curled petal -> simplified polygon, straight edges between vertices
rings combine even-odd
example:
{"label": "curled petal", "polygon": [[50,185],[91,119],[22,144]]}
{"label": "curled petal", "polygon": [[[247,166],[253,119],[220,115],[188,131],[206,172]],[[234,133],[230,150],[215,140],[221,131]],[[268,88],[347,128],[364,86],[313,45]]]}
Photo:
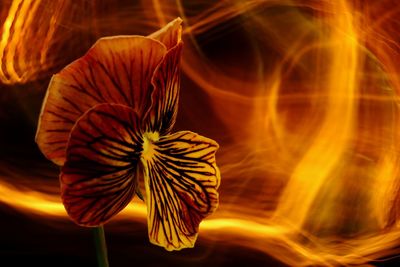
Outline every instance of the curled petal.
{"label": "curled petal", "polygon": [[134,176],[141,149],[141,137],[138,127],[139,122],[135,111],[128,107],[116,104],[100,104],[91,109],[80,118],[72,130],[68,145],[66,162],[62,168],[60,178],[63,203],[69,215],[77,224],[87,226],[95,226],[103,224],[125,207],[131,201],[136,189],[137,181]]}
{"label": "curled petal", "polygon": [[146,121],[148,124],[146,127],[147,131],[152,132],[158,132],[162,135],[169,134],[175,122],[178,108],[178,104],[180,84],[180,60],[183,43],[181,40],[181,33],[182,29],[181,25],[182,21],[179,17],[158,31],[149,36],[150,38],[154,38],[164,43],[167,47],[168,51],[162,61],[157,68],[152,78],[152,82],[154,89],[152,96],[152,107],[149,111]]}
{"label": "curled petal", "polygon": [[94,106],[101,103],[112,103],[121,104],[132,107],[141,117],[151,106],[151,95],[153,88],[151,81],[155,70],[166,53],[166,47],[158,41],[146,37],[136,36],[117,36],[99,39],[87,53],[86,55],[70,64],[59,73],[54,75],[50,83],[40,116],[36,140],[41,150],[47,158],[61,166],[65,160],[65,150],[70,132],[77,119]]}
{"label": "curled petal", "polygon": [[172,128],[175,123],[178,109],[178,104],[180,84],[180,59],[182,48],[182,42],[181,42],[173,48],[169,50],[165,57],[158,67],[153,77],[152,82],[154,89],[152,96],[152,107],[149,111],[147,121],[151,124],[146,129],[150,132],[159,132],[162,136],[170,133]]}
{"label": "curled petal", "polygon": [[169,50],[177,45],[181,40],[182,29],[181,24],[182,24],[182,20],[181,18],[177,18],[172,21],[159,30],[155,32],[148,36],[148,37],[159,41],[163,43],[167,48]]}
{"label": "curled petal", "polygon": [[145,140],[143,153],[141,158],[144,166],[145,175],[146,200],[148,211],[148,228],[150,241],[154,244],[164,247],[168,250],[178,250],[188,247],[193,247],[197,237],[199,223],[207,216],[214,212],[218,204],[218,195],[217,191],[220,181],[220,174],[215,162],[215,153],[218,148],[218,144],[212,140],[188,131],[182,131],[166,137],[162,137],[157,141]]}

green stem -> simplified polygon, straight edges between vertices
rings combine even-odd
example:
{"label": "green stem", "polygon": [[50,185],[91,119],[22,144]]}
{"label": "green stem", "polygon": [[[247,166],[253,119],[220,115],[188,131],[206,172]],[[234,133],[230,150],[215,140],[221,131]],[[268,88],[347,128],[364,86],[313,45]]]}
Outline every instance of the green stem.
{"label": "green stem", "polygon": [[105,237],[104,230],[103,226],[99,226],[94,228],[93,229],[94,238],[96,250],[98,265],[100,267],[109,267],[107,253],[107,249]]}

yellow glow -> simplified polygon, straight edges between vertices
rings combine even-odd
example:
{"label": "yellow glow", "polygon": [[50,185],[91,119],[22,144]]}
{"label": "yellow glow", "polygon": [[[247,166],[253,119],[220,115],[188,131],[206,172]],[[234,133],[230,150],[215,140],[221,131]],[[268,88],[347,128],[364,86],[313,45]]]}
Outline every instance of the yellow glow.
{"label": "yellow glow", "polygon": [[[62,217],[67,218],[68,216],[66,212],[59,196],[43,193],[26,188],[27,189],[22,189],[16,188],[10,184],[3,182],[0,185],[0,202],[4,203],[17,209],[36,215],[45,215],[53,217]],[[120,218],[144,218],[146,214],[146,207],[142,202],[136,201],[138,202],[133,202],[125,208],[125,210],[121,213]]]}
{"label": "yellow glow", "polygon": [[352,24],[352,19],[349,15],[349,11],[344,0],[339,2],[334,11],[338,15],[332,18],[331,25],[335,25],[335,27],[328,37],[334,48],[331,55],[333,59],[329,68],[329,77],[326,84],[327,98],[325,118],[317,133],[311,146],[297,165],[293,172],[282,196],[275,214],[278,217],[282,217],[301,227],[308,214],[309,210],[322,186],[329,177],[339,162],[343,159],[343,155],[353,132],[354,118],[354,110],[357,104],[353,98],[357,93],[357,67],[358,62],[357,35]]}

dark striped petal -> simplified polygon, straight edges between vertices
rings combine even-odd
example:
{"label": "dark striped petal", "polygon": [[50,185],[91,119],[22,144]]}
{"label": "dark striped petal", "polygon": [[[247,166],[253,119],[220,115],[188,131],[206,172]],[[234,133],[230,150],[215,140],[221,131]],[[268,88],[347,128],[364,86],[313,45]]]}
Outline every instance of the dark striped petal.
{"label": "dark striped petal", "polygon": [[182,131],[169,136],[158,138],[157,134],[144,134],[142,161],[144,165],[145,175],[146,200],[148,211],[148,228],[150,241],[154,244],[164,247],[168,250],[178,250],[189,247],[193,247],[197,237],[199,223],[207,216],[214,212],[218,204],[218,195],[217,191],[220,181],[220,173],[215,161],[215,155],[218,145],[215,141],[188,131]]}
{"label": "dark striped petal", "polygon": [[150,127],[146,127],[149,132],[158,132],[162,135],[169,134],[176,120],[178,105],[180,82],[180,60],[183,42],[179,42],[176,46],[169,50],[162,62],[158,67],[153,77],[154,90],[152,96],[152,101],[153,105],[149,112],[149,118],[145,121],[150,121]]}
{"label": "dark striped petal", "polygon": [[180,83],[180,77],[179,73],[182,48],[183,43],[181,39],[182,29],[181,25],[182,21],[179,17],[165,26],[160,30],[150,35],[149,38],[153,38],[160,41],[167,47],[168,51],[167,53],[153,75],[152,82],[154,89],[152,96],[152,107],[147,115],[145,128],[150,132],[158,132],[162,135],[169,134],[175,122],[177,113]]}
{"label": "dark striped petal", "polygon": [[147,37],[135,36],[117,36],[99,39],[89,51],[84,56],[70,64],[59,73],[54,75],[50,83],[40,116],[36,140],[41,150],[47,158],[61,166],[65,160],[65,150],[70,131],[78,118],[84,114],[87,110],[100,103],[115,103],[129,106],[136,110],[139,116],[143,116],[151,106],[151,98],[152,88],[151,81],[155,70],[167,52],[166,47],[160,42]]}
{"label": "dark striped petal", "polygon": [[100,104],[91,109],[80,118],[72,130],[67,149],[67,155],[65,164],[62,168],[60,178],[63,203],[69,215],[77,224],[87,226],[95,226],[103,224],[120,211],[130,202],[136,191],[137,180],[134,176],[142,147],[140,133],[138,129],[138,116],[134,110],[126,106],[115,104]]}

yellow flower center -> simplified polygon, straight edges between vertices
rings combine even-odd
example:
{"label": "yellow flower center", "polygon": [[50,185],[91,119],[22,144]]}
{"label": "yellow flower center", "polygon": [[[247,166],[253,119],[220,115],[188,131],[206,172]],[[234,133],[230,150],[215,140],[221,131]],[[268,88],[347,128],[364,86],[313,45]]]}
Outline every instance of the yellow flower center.
{"label": "yellow flower center", "polygon": [[155,142],[159,140],[159,133],[157,132],[145,132],[143,136],[143,145],[142,158],[149,161],[152,159],[155,152],[155,147],[154,142]]}

